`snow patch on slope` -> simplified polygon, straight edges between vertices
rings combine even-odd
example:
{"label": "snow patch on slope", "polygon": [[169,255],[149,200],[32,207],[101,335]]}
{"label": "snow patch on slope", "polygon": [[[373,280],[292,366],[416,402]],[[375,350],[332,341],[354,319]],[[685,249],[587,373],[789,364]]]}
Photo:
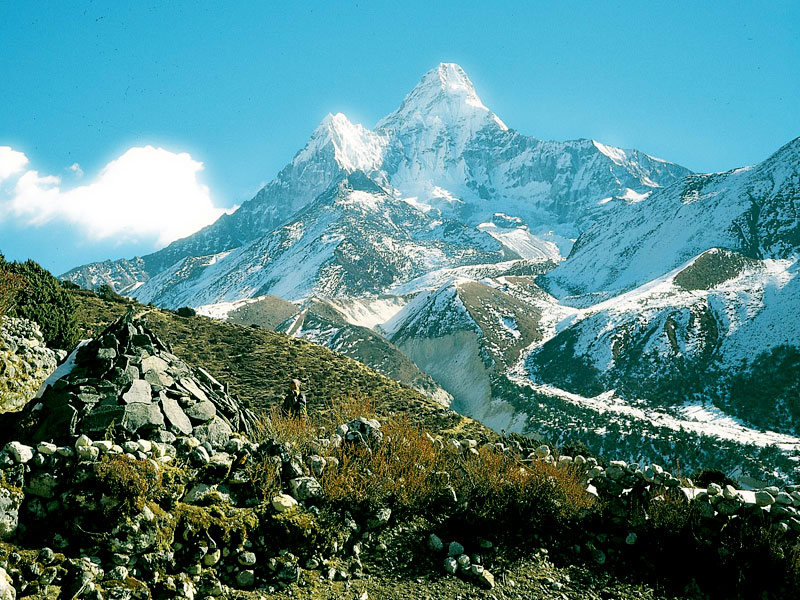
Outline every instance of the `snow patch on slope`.
{"label": "snow patch on slope", "polygon": [[373,329],[377,326],[387,322],[399,312],[402,308],[408,304],[408,300],[398,296],[389,296],[376,298],[362,298],[332,299],[327,301],[342,314],[348,323]]}
{"label": "snow patch on slope", "polygon": [[481,280],[506,272],[515,265],[524,261],[505,261],[497,263],[489,264],[468,265],[460,267],[445,268],[437,269],[418,277],[391,287],[389,293],[400,296],[418,293],[420,291],[437,289],[448,282],[460,279]]}
{"label": "snow patch on slope", "polygon": [[514,252],[524,259],[544,261],[548,260],[559,261],[563,259],[558,246],[553,242],[544,240],[530,233],[526,226],[510,229],[502,228],[491,222],[478,224],[478,229],[489,234],[510,250]]}
{"label": "snow patch on slope", "polygon": [[696,434],[711,436],[741,444],[751,444],[762,447],[775,445],[782,450],[790,452],[800,451],[800,438],[770,431],[764,432],[747,427],[736,420],[706,408],[693,405],[685,405],[677,409],[674,414],[662,410],[643,408],[616,396],[612,390],[591,398],[572,393],[550,386],[531,382],[523,377],[513,377],[515,382],[529,387],[537,392],[558,397],[602,414],[609,412],[624,415],[676,431],[684,430]]}

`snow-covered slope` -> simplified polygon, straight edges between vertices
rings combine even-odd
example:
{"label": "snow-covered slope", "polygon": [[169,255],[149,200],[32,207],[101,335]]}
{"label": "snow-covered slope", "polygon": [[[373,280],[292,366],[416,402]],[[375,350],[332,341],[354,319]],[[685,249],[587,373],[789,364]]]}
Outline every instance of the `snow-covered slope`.
{"label": "snow-covered slope", "polygon": [[798,258],[755,260],[727,250],[711,249],[669,273],[627,293],[585,309],[565,321],[560,332],[530,354],[525,363],[533,380],[589,397],[614,389],[623,398],[647,401],[650,405],[671,406],[692,402],[711,402],[752,424],[795,433],[800,420],[796,399],[800,386],[800,321],[794,316],[800,303],[800,280],[797,276]]}
{"label": "snow-covered slope", "polygon": [[[759,165],[716,174],[693,175],[667,188],[656,190],[645,199],[634,202],[622,200],[607,204],[610,209],[579,237],[567,261],[543,278],[543,282],[552,293],[568,302],[587,305],[636,287],[661,276],[706,250],[716,247],[733,249],[753,258],[784,258],[795,254],[800,246],[800,210],[797,203],[800,196],[800,137],[788,144]],[[567,296],[584,294],[588,297],[565,300]]]}
{"label": "snow-covered slope", "polygon": [[290,222],[239,248],[208,257],[186,258],[150,279],[130,295],[145,303],[150,302],[169,307],[215,303],[270,294],[291,300],[317,295],[325,297],[375,295],[402,281],[406,281],[434,269],[472,263],[495,263],[509,255],[491,236],[457,223],[433,219],[402,202],[397,202],[363,173],[355,172],[334,185],[296,215]]}

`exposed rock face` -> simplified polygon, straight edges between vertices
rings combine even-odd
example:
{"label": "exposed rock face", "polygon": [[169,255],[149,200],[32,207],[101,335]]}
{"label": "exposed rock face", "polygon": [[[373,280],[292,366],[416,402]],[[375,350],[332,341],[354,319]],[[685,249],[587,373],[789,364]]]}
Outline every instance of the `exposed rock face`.
{"label": "exposed rock face", "polygon": [[58,358],[57,353],[46,347],[39,326],[30,320],[5,316],[0,318],[0,413],[19,411],[34,396],[41,385],[57,366]]}
{"label": "exposed rock face", "polygon": [[62,440],[82,434],[95,435],[113,429],[129,437],[171,442],[179,435],[195,435],[199,440],[221,442],[227,439],[232,431],[248,432],[255,418],[249,410],[241,408],[236,400],[227,394],[223,385],[202,369],[192,368],[170,352],[168,347],[148,329],[143,319],[134,320],[131,312],[111,325],[94,339],[76,349],[69,359],[63,374],[47,387],[36,406],[31,406],[18,420],[19,438],[37,442],[45,440]]}

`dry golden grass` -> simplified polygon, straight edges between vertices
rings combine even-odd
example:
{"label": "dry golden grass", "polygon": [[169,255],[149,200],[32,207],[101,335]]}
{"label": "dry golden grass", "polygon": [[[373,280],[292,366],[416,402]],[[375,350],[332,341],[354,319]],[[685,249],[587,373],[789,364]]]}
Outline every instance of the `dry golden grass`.
{"label": "dry golden grass", "polygon": [[448,469],[448,456],[442,452],[419,430],[409,425],[405,418],[391,419],[382,428],[385,440],[371,451],[346,445],[336,450],[334,455],[341,461],[338,468],[326,471],[322,480],[323,490],[327,499],[333,502],[352,502],[377,506],[390,505],[399,509],[426,508],[438,492],[436,473]]}
{"label": "dry golden grass", "polygon": [[[512,531],[528,527],[555,526],[580,517],[593,506],[593,498],[586,491],[580,474],[577,470],[539,462],[523,466],[516,456],[499,452],[488,446],[481,447],[477,453],[454,453],[441,448],[422,431],[404,418],[393,418],[382,426],[384,442],[370,450],[345,445],[336,452],[339,468],[326,471],[322,479],[325,499],[335,504],[355,503],[367,507],[388,506],[402,514],[417,514],[439,520],[455,517],[484,532],[500,529]],[[457,501],[453,505],[453,491]]]}
{"label": "dry golden grass", "polygon": [[111,496],[122,500],[122,508],[129,510],[140,510],[146,500],[158,495],[161,491],[162,471],[146,460],[132,459],[124,455],[111,457],[107,456],[97,464],[95,469],[97,480]]}

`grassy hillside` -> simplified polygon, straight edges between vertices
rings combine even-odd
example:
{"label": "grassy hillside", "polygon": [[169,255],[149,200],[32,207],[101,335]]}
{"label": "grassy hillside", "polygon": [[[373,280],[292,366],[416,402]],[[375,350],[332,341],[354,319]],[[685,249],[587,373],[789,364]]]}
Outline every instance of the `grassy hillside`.
{"label": "grassy hillside", "polygon": [[[147,318],[152,330],[172,346],[174,353],[191,364],[205,368],[216,378],[229,384],[230,391],[254,409],[266,409],[284,396],[289,379],[300,378],[309,401],[309,410],[325,410],[331,402],[350,397],[358,397],[371,400],[379,414],[401,412],[437,431],[472,435],[476,437],[493,436],[493,432],[476,422],[445,409],[417,392],[375,372],[362,364],[317,345],[260,328],[224,322],[201,316],[181,317],[174,312],[136,304],[137,312],[148,311]],[[74,291],[81,337],[88,337],[125,312],[129,306],[128,302],[103,300],[92,292]]]}

